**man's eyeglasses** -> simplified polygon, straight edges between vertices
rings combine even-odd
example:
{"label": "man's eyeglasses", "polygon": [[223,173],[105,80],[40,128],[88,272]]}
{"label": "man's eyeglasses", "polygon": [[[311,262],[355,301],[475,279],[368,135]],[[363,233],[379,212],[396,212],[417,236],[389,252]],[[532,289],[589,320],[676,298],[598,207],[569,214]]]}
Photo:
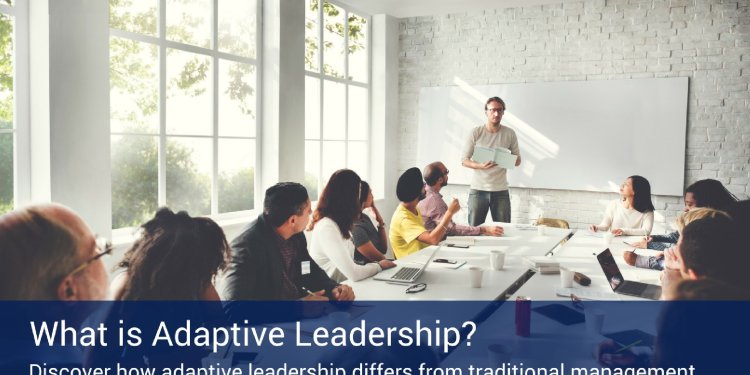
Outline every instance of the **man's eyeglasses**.
{"label": "man's eyeglasses", "polygon": [[90,265],[105,255],[109,254],[113,251],[113,247],[110,241],[104,238],[96,237],[96,247],[95,249],[97,253],[96,255],[83,263],[67,274],[66,277],[73,275],[83,270]]}
{"label": "man's eyeglasses", "polygon": [[488,108],[486,111],[490,113],[496,113],[501,114],[499,113],[504,113],[505,109],[503,108]]}
{"label": "man's eyeglasses", "polygon": [[420,283],[409,286],[406,290],[405,293],[410,294],[417,293],[421,292],[425,290],[427,286],[427,284],[423,283]]}

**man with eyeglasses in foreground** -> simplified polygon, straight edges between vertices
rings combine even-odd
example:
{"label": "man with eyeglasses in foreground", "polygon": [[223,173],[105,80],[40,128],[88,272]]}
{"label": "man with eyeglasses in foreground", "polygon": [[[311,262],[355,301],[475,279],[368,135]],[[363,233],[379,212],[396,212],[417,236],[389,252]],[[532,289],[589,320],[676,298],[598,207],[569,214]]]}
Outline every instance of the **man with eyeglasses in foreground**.
{"label": "man with eyeglasses in foreground", "polygon": [[507,178],[507,170],[498,166],[492,160],[482,163],[472,160],[475,146],[509,149],[510,153],[517,156],[515,166],[519,166],[521,162],[520,152],[515,131],[500,123],[506,108],[504,101],[498,97],[491,97],[486,102],[485,107],[486,123],[473,129],[466,141],[462,154],[462,165],[474,170],[469,194],[468,205],[469,212],[468,219],[469,225],[476,226],[485,222],[488,210],[490,211],[494,222],[511,222],[511,210]]}
{"label": "man with eyeglasses in foreground", "polygon": [[75,213],[67,207],[56,204],[43,204],[16,210],[0,216],[0,301],[47,301],[47,303],[29,302],[20,303],[6,302],[3,307],[4,326],[0,333],[0,351],[4,354],[0,361],[0,373],[5,374],[29,373],[31,364],[42,364],[46,366],[80,367],[83,362],[83,351],[80,346],[64,347],[52,345],[35,345],[28,336],[18,332],[29,328],[18,323],[27,319],[34,321],[63,321],[68,328],[78,327],[95,312],[97,304],[85,304],[71,303],[77,301],[101,301],[107,297],[108,274],[100,257],[112,251],[111,245],[97,240],[86,223]]}
{"label": "man with eyeglasses in foreground", "polygon": [[107,297],[108,274],[100,257],[105,254],[111,252],[111,246],[98,241],[82,218],[70,209],[58,204],[43,204],[16,210],[0,216],[0,256],[4,260],[0,264],[0,300],[51,300],[72,301],[103,300]]}

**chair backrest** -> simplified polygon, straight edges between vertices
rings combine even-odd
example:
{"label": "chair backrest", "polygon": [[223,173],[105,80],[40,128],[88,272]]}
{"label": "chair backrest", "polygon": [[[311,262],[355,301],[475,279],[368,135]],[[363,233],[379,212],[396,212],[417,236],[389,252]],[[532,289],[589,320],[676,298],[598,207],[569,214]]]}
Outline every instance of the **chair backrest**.
{"label": "chair backrest", "polygon": [[536,220],[536,225],[546,225],[544,226],[559,228],[568,229],[570,228],[569,223],[565,220],[561,219],[549,218],[540,218]]}

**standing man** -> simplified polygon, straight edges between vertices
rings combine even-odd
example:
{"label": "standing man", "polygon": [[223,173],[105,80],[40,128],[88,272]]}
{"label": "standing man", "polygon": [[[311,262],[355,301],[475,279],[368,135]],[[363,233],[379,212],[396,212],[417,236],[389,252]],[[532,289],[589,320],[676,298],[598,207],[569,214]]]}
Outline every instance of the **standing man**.
{"label": "standing man", "polygon": [[522,164],[517,137],[514,131],[500,123],[506,108],[504,101],[498,97],[490,97],[485,104],[486,123],[473,129],[464,147],[462,165],[469,168],[474,169],[468,201],[469,216],[468,221],[470,225],[476,226],[485,222],[488,210],[491,211],[493,221],[500,222],[510,222],[511,216],[511,210],[507,178],[507,170],[498,166],[492,160],[481,164],[471,159],[476,146],[508,149],[512,154],[517,156],[515,166]]}
{"label": "standing man", "polygon": [[[426,166],[423,173],[426,184],[426,198],[420,201],[417,206],[423,218],[425,228],[429,230],[436,228],[448,210],[448,207],[440,193],[441,189],[448,184],[448,177],[449,171],[442,162],[437,161]],[[457,225],[452,221],[446,226],[448,227],[446,235],[465,235],[470,236],[482,235],[501,236],[504,232],[503,228],[499,226],[471,226]]]}
{"label": "standing man", "polygon": [[308,252],[306,239],[303,233],[310,219],[311,205],[306,189],[300,184],[291,182],[283,182],[275,185],[266,190],[263,211],[232,243],[233,255],[226,274],[225,298],[230,301],[243,300],[324,300],[352,301],[355,297],[352,288],[347,285],[340,285],[330,278],[312,259]]}

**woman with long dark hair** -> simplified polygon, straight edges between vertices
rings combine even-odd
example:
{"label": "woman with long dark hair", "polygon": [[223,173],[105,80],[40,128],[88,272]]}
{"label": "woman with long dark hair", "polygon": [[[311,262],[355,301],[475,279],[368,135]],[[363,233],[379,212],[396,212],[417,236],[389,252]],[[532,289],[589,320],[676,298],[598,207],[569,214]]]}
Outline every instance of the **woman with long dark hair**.
{"label": "woman with long dark hair", "polygon": [[349,280],[356,281],[369,277],[387,268],[395,266],[394,262],[384,259],[377,262],[360,265],[356,264],[354,260],[355,249],[351,237],[351,231],[354,221],[360,216],[362,207],[359,200],[361,179],[354,171],[347,169],[341,169],[332,174],[320,197],[311,222],[308,228],[311,233],[311,237],[309,249],[313,260],[333,279],[337,281]]}
{"label": "woman with long dark hair", "polygon": [[161,208],[151,220],[141,226],[141,236],[126,253],[118,266],[125,270],[113,281],[112,292],[115,299],[120,300],[220,300],[219,296],[213,284],[214,275],[225,266],[230,249],[222,230],[212,219],[201,217],[190,217],[184,210],[176,214],[168,208]]}
{"label": "woman with long dark hair", "polygon": [[603,218],[599,225],[590,225],[592,231],[610,231],[616,236],[627,235],[631,236],[638,235],[648,235],[651,231],[653,226],[654,208],[651,198],[651,189],[648,180],[641,176],[634,175],[627,178],[620,187],[620,192],[621,198],[612,202],[608,205]]}
{"label": "woman with long dark hair", "polygon": [[374,203],[374,197],[371,189],[369,185],[366,181],[362,181],[360,191],[359,200],[362,206],[362,211],[353,225],[352,231],[352,240],[356,248],[354,259],[359,264],[363,264],[369,262],[377,262],[384,259],[388,248],[388,239],[384,221]]}

